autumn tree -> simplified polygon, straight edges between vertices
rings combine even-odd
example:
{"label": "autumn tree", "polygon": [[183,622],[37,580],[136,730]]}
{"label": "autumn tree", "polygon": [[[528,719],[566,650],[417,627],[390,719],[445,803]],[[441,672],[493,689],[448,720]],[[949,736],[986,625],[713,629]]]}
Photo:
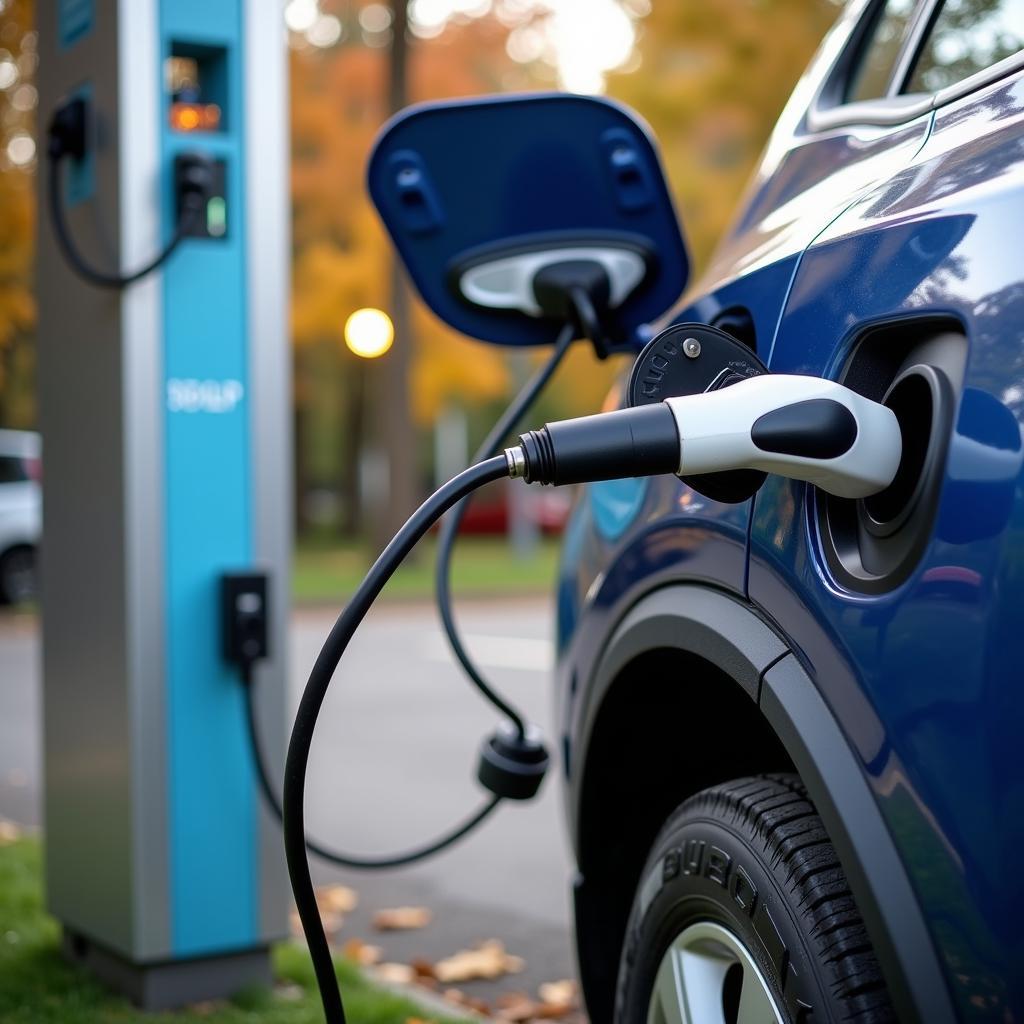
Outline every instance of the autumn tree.
{"label": "autumn tree", "polygon": [[36,148],[33,135],[37,95],[33,82],[37,62],[32,0],[8,0],[0,14],[0,427],[31,427],[36,419],[33,387],[35,310],[33,291],[35,202],[33,173],[36,165]]}
{"label": "autumn tree", "polygon": [[629,70],[609,75],[609,92],[641,112],[657,136],[688,241],[699,269],[734,218],[736,203],[788,97],[841,6],[838,0],[701,0],[697,2],[654,2],[640,23],[637,51]]}

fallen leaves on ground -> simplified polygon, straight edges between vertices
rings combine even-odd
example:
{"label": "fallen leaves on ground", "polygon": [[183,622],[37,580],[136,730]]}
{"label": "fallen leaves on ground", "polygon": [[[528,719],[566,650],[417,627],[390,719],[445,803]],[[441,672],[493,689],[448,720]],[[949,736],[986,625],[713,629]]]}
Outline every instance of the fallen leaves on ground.
{"label": "fallen leaves on ground", "polygon": [[417,984],[432,989],[437,988],[437,980],[434,969],[434,965],[430,961],[420,958],[414,958],[411,963],[415,976]]}
{"label": "fallen leaves on ground", "polygon": [[534,999],[527,992],[517,991],[504,993],[495,1000],[496,1015],[500,1020],[512,1022],[512,1024],[524,1024],[528,1021],[563,1018],[573,1012],[576,1008],[577,987],[574,981],[567,979],[541,985],[539,989],[539,1001]]}
{"label": "fallen leaves on ground", "polygon": [[475,949],[461,951],[434,964],[434,974],[441,983],[462,982],[479,979],[492,980],[507,974],[520,972],[524,966],[524,962],[521,958],[507,954],[503,943],[497,940],[488,940]]}
{"label": "fallen leaves on ground", "polygon": [[[321,918],[325,934],[329,939],[334,937],[342,928],[344,924],[344,916],[336,913],[321,911]],[[304,941],[305,935],[301,920],[297,912],[293,909],[290,914],[290,930],[293,937]]]}
{"label": "fallen leaves on ground", "polygon": [[412,967],[405,964],[386,962],[377,965],[373,970],[373,977],[382,982],[396,984],[411,984],[415,978],[415,973]]}
{"label": "fallen leaves on ground", "polygon": [[442,998],[446,1001],[461,1008],[468,1009],[483,1016],[490,1016],[490,1007],[487,1002],[479,998],[470,996],[457,988],[448,988],[442,994]]}
{"label": "fallen leaves on ground", "polygon": [[496,1014],[502,1021],[519,1022],[525,1022],[537,1016],[540,1005],[525,992],[516,991],[504,993],[495,1000]]}
{"label": "fallen leaves on ground", "polygon": [[343,954],[349,959],[363,966],[371,966],[379,963],[383,955],[381,947],[369,944],[358,938],[352,938],[345,943],[342,950]]}
{"label": "fallen leaves on ground", "polygon": [[420,929],[429,924],[432,918],[430,910],[424,907],[413,907],[407,906],[380,910],[374,913],[372,920],[373,926],[380,931]]}
{"label": "fallen leaves on ground", "polygon": [[542,984],[539,988],[539,997],[544,1004],[552,1006],[564,1006],[572,1008],[577,1004],[578,988],[577,983],[571,979],[564,979]]}
{"label": "fallen leaves on ground", "polygon": [[317,901],[322,909],[340,914],[347,914],[354,910],[358,904],[358,893],[349,887],[341,885],[335,885],[317,889]]}

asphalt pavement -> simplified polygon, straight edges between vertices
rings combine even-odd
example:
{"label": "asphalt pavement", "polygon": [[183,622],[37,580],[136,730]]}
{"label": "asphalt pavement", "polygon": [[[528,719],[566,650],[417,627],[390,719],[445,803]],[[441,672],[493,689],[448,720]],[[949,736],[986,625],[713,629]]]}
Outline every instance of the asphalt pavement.
{"label": "asphalt pavement", "polygon": [[[430,604],[386,604],[374,610],[355,637],[324,705],[310,761],[306,827],[322,841],[360,855],[402,851],[444,831],[482,801],[482,792],[473,779],[478,745],[496,723],[496,714],[463,679],[451,660]],[[463,844],[421,865],[378,873],[343,871],[320,865],[314,871],[319,882],[347,884],[359,893],[359,907],[348,916],[338,939],[359,938],[382,947],[385,960],[407,963],[416,957],[433,961],[493,937],[526,962],[524,972],[497,985],[473,983],[459,987],[490,1000],[497,990],[523,989],[535,993],[539,983],[573,976],[569,884],[571,867],[557,775],[553,770],[540,797],[527,805],[505,805]],[[0,817],[37,825],[40,813],[40,677],[38,630],[31,615],[0,615]],[[550,682],[552,613],[546,600],[475,602],[457,612],[469,646],[494,682],[551,736],[553,701]],[[336,611],[326,609],[298,611],[292,620],[290,685],[293,706]],[[370,921],[374,910],[405,905],[426,906],[434,915],[429,926],[417,931],[376,933]]]}

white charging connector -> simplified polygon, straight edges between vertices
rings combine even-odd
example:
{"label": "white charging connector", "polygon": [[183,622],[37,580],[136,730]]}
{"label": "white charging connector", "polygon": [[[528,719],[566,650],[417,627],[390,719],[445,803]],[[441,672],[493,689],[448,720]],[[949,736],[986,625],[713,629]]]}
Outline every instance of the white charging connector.
{"label": "white charging connector", "polygon": [[738,469],[755,469],[809,482],[831,494],[847,498],[861,498],[877,493],[892,483],[901,459],[902,435],[894,412],[834,381],[809,376],[768,374],[741,381],[721,390],[665,400],[675,420],[680,442],[679,476],[688,476]]}
{"label": "white charging connector", "polygon": [[900,463],[903,437],[894,412],[836,382],[808,376],[767,374],[738,382],[720,390],[670,399],[654,404],[554,423],[521,436],[519,446],[506,451],[510,474],[531,482],[566,484],[672,472],[685,477],[742,469],[759,470],[809,482],[839,497],[860,498],[880,492],[892,483]]}

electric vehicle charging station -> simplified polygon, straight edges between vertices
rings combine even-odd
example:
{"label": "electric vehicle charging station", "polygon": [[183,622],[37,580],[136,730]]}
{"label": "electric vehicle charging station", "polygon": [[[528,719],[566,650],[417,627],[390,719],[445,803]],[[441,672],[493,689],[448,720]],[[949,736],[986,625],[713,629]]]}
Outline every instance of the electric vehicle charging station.
{"label": "electric vehicle charging station", "polygon": [[[46,903],[63,927],[67,954],[147,1008],[224,995],[269,976],[268,943],[286,933],[286,884],[279,826],[261,810],[246,725],[246,697],[222,627],[221,601],[232,598],[236,627],[253,631],[267,653],[255,674],[265,755],[277,774],[283,759],[290,524],[290,371],[287,324],[288,239],[286,43],[277,6],[254,0],[124,0],[115,4],[63,0],[38,5],[40,124],[74,99],[84,100],[84,146],[40,168],[41,189],[55,173],[56,206],[39,201],[39,393],[47,459],[43,623]],[[166,247],[175,250],[153,271],[120,290],[99,288],[73,271],[54,231],[63,226],[82,260],[111,276],[126,276]],[[192,154],[210,171],[198,209],[187,221],[180,210],[182,157]]]}

